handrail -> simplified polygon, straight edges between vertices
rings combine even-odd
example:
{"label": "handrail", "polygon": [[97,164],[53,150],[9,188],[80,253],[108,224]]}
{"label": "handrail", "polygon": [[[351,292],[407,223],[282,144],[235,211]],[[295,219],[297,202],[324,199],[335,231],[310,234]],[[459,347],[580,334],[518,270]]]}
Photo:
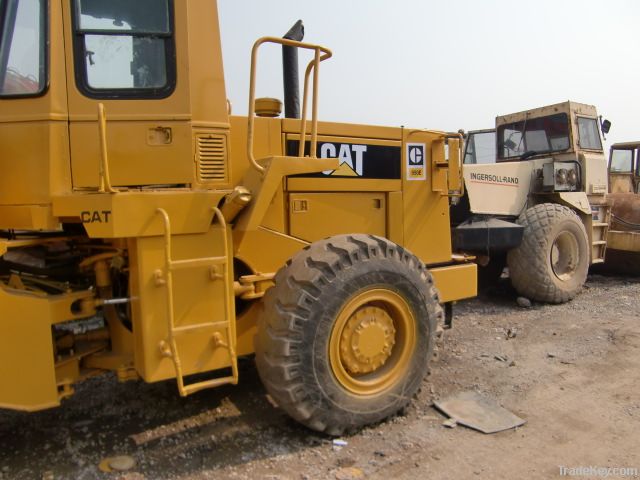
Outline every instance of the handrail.
{"label": "handrail", "polygon": [[100,182],[99,187],[99,191],[102,193],[106,192],[109,193],[118,193],[118,190],[114,189],[111,184],[107,151],[106,126],[106,117],[105,108],[103,103],[98,103],[98,121],[100,144],[101,159],[99,171]]}
{"label": "handrail", "polygon": [[265,43],[272,43],[315,51],[314,59],[308,63],[305,73],[303,103],[300,138],[299,156],[304,156],[304,146],[306,135],[306,119],[308,99],[308,82],[312,69],[314,72],[312,102],[312,123],[310,156],[314,159],[317,142],[317,105],[319,74],[319,64],[332,56],[332,52],[327,48],[320,46],[277,37],[262,37],[255,42],[252,49],[251,60],[248,122],[247,141],[247,152],[250,165],[262,174],[266,168],[257,163],[253,151],[255,116],[255,92],[257,59],[259,47]]}
{"label": "handrail", "polygon": [[464,155],[464,135],[460,132],[454,133],[446,133],[445,138],[458,138],[459,160],[459,165],[461,178],[460,179],[460,191],[456,192],[449,192],[450,197],[458,198],[462,198],[465,194],[465,187],[463,171]]}

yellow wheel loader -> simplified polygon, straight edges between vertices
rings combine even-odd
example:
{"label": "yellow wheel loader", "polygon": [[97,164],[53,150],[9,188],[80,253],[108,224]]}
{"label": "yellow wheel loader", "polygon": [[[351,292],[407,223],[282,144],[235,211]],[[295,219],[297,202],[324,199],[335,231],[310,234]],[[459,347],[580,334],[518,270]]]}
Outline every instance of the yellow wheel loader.
{"label": "yellow wheel loader", "polygon": [[477,255],[480,266],[480,275],[488,278],[500,276],[506,264],[513,285],[520,295],[542,302],[561,303],[571,299],[582,289],[590,265],[604,262],[610,220],[611,206],[607,196],[607,169],[600,131],[607,133],[611,122],[600,120],[594,106],[571,102],[565,102],[495,118],[496,129],[468,132],[464,161],[465,196],[452,212],[455,249]]}
{"label": "yellow wheel loader", "polygon": [[[31,411],[54,407],[73,394],[75,383],[102,372],[115,372],[119,380],[176,381],[180,395],[239,381],[237,357],[254,355],[267,391],[284,410],[308,427],[334,435],[386,418],[407,404],[424,379],[437,327],[451,323],[453,302],[476,295],[476,264],[452,251],[449,207],[462,193],[461,136],[438,131],[320,122],[318,116],[320,67],[332,54],[327,48],[302,42],[302,24],[298,24],[283,38],[267,37],[257,40],[249,58],[251,69],[248,116],[232,115],[225,89],[216,2],[212,0],[1,0],[0,9],[0,315],[0,408]],[[278,99],[255,97],[260,51],[284,47],[286,116]],[[303,95],[296,90],[299,51],[310,60],[302,75]]]}

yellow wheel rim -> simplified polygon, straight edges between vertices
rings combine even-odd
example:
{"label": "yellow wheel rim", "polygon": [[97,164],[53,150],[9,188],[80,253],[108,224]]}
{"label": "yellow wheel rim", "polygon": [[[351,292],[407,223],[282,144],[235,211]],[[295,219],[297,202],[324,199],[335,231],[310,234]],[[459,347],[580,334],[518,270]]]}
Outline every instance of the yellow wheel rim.
{"label": "yellow wheel rim", "polygon": [[357,395],[374,395],[387,389],[407,374],[416,344],[416,322],[413,312],[402,296],[390,290],[381,288],[373,288],[357,294],[348,301],[338,315],[330,336],[329,349],[329,357],[333,374],[343,388]]}

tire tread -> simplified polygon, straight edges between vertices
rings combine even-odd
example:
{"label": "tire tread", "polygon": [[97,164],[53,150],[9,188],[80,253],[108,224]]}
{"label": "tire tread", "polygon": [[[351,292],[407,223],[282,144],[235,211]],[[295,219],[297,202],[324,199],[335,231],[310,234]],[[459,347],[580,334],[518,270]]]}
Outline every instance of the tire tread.
{"label": "tire tread", "polygon": [[[332,435],[338,435],[363,425],[350,423],[337,425],[332,419],[331,414],[323,408],[323,402],[317,402],[305,388],[302,371],[303,367],[299,349],[303,338],[303,323],[309,321],[307,315],[320,294],[323,286],[330,284],[338,276],[340,271],[351,268],[357,263],[379,258],[389,261],[395,269],[414,269],[420,277],[428,315],[428,359],[432,354],[436,322],[443,322],[444,315],[431,275],[423,263],[405,249],[383,238],[369,235],[341,235],[316,242],[298,253],[276,274],[274,286],[267,291],[264,298],[265,312],[258,320],[258,333],[256,337],[256,362],[261,379],[272,399],[292,417],[312,429]],[[415,392],[403,392],[398,404],[400,409],[408,405]]]}
{"label": "tire tread", "polygon": [[578,288],[562,287],[550,280],[548,261],[545,254],[553,227],[559,222],[569,219],[579,224],[586,243],[587,235],[582,222],[574,211],[565,206],[553,203],[541,203],[530,208],[518,219],[518,223],[525,228],[523,240],[520,246],[508,252],[507,261],[512,285],[520,295],[538,301],[558,304],[567,302],[575,297],[580,290],[586,278],[588,267],[582,272],[576,272],[580,277],[577,282]]}

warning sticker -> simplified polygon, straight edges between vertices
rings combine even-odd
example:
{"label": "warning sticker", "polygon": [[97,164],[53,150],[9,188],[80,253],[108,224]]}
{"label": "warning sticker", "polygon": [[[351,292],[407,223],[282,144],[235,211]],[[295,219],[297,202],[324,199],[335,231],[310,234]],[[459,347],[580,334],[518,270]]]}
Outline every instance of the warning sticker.
{"label": "warning sticker", "polygon": [[406,143],[406,166],[407,164],[406,177],[407,180],[426,180],[426,145],[423,143]]}

